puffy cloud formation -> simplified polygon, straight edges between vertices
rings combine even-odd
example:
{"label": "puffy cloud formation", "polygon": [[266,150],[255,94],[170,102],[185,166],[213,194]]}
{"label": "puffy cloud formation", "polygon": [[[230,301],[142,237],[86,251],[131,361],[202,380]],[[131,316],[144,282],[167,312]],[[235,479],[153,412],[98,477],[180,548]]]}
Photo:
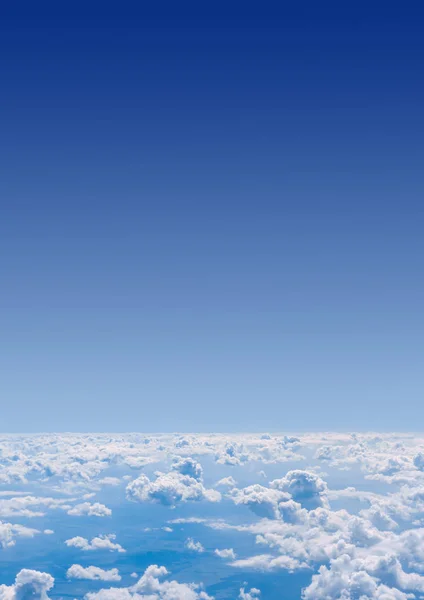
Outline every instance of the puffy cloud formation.
{"label": "puffy cloud formation", "polygon": [[228,492],[236,505],[246,505],[256,514],[261,517],[271,518],[269,519],[279,518],[279,503],[290,498],[288,494],[275,489],[271,489],[257,484],[241,489],[236,488]]}
{"label": "puffy cloud formation", "polygon": [[38,497],[25,494],[21,494],[7,499],[0,499],[0,517],[16,517],[20,516],[27,517],[41,517],[45,515],[45,511],[51,509],[65,509],[70,508],[64,499],[57,499],[49,497]]}
{"label": "puffy cloud formation", "polygon": [[239,465],[249,460],[249,455],[245,453],[242,444],[227,443],[224,448],[216,456],[216,463],[223,464],[232,466]]}
{"label": "puffy cloud formation", "polygon": [[201,482],[203,475],[203,470],[200,464],[190,457],[182,458],[184,457],[179,457],[175,459],[172,469],[179,472],[180,474],[188,476]]}
{"label": "puffy cloud formation", "polygon": [[291,470],[281,479],[277,479],[271,482],[270,487],[274,488],[290,494],[293,499],[301,504],[314,507],[327,505],[327,500],[326,496],[327,490],[327,486],[325,482],[314,473],[303,470]]}
{"label": "puffy cloud formation", "polygon": [[228,559],[235,560],[236,558],[236,554],[232,548],[228,548],[230,549],[216,549],[214,552],[217,556],[224,559]]}
{"label": "puffy cloud formation", "polygon": [[214,502],[219,501],[221,497],[218,491],[206,489],[201,482],[194,478],[176,471],[172,471],[168,473],[158,473],[156,478],[153,482],[144,474],[127,485],[127,499],[140,502],[154,502],[169,506],[174,506],[182,502],[207,500]]}
{"label": "puffy cloud formation", "polygon": [[398,560],[393,556],[384,556],[374,560],[353,559],[347,555],[342,555],[336,559],[332,560],[329,567],[321,566],[317,575],[313,575],[311,584],[304,590],[302,598],[306,600],[335,600],[339,599],[354,600],[358,598],[362,600],[406,600],[412,597],[407,591],[415,591],[422,592],[424,588],[424,576],[413,574],[408,574],[403,571]]}
{"label": "puffy cloud formation", "polygon": [[[111,517],[111,510],[96,499],[121,498],[126,485],[126,499],[138,502],[155,502],[170,508],[190,502],[221,500],[221,496],[216,490],[208,489],[204,481],[218,481],[214,486],[222,491],[223,501],[214,505],[180,506],[173,522],[174,532],[165,543],[182,551],[187,537],[186,547],[200,556],[192,555],[193,562],[205,559],[198,537],[214,549],[213,556],[226,560],[243,582],[245,571],[261,571],[261,578],[280,570],[288,571],[305,570],[304,600],[402,600],[424,596],[424,438],[413,434],[331,434],[311,433],[298,438],[273,434],[145,435],[80,435],[0,436],[0,483],[9,487],[0,491],[0,537],[0,545],[8,552],[7,548],[41,532],[18,524],[19,518],[46,517],[45,527],[55,523],[54,529],[60,535],[57,516],[49,520],[49,511],[61,511],[73,528],[82,523],[72,517]],[[202,587],[172,581],[163,567],[151,567],[135,586],[99,590],[88,594],[110,600],[138,600],[142,597],[171,600],[208,598]],[[121,553],[125,551],[113,535],[77,536],[66,540],[66,546],[86,552],[99,551],[95,567],[72,565],[70,569],[101,581],[111,571],[99,562],[103,557],[100,551]],[[16,584],[1,586],[0,600],[47,597],[48,591],[37,574],[20,587]],[[149,528],[140,525],[139,532],[155,531],[162,537],[171,514],[162,508],[154,513],[163,516],[163,520]],[[129,550],[125,557],[131,563],[133,544],[130,534],[127,544],[118,529],[120,510],[113,517],[119,541]],[[239,599],[252,600],[260,593],[243,585]],[[202,527],[213,528],[213,542],[200,533]],[[155,463],[159,465],[141,475],[132,471]],[[146,507],[130,506],[131,513],[145,514]],[[98,590],[100,584],[85,583],[75,585]],[[241,482],[239,489],[230,472]],[[138,568],[132,563],[126,573]],[[209,476],[203,480],[203,468]]]}
{"label": "puffy cloud formation", "polygon": [[424,453],[422,452],[420,452],[414,456],[413,463],[418,470],[423,471],[424,471]]}
{"label": "puffy cloud formation", "polygon": [[232,566],[243,569],[256,570],[265,572],[268,571],[270,572],[280,570],[285,570],[292,572],[301,568],[306,569],[308,564],[299,561],[289,556],[275,556],[271,554],[263,554],[261,555],[255,555],[244,559],[240,559],[233,562]]}
{"label": "puffy cloud formation", "polygon": [[[173,434],[161,434],[147,437],[141,434],[112,435],[108,434],[47,434],[43,435],[19,437],[7,436],[0,436],[0,484],[13,483],[23,483],[38,480],[68,491],[98,489],[107,485],[119,485],[119,478],[105,473],[111,467],[140,469],[152,463],[168,462],[169,456],[190,457],[198,464],[198,456],[209,456],[220,464],[234,466],[243,465],[250,461],[261,461],[265,463],[275,463],[303,459],[294,450],[302,446],[303,441],[295,442],[295,438],[268,435],[240,434],[227,435],[221,434],[189,435],[183,437]],[[187,473],[197,479],[196,472]]]}
{"label": "puffy cloud formation", "polygon": [[239,599],[242,600],[257,600],[260,596],[261,593],[259,589],[255,588],[252,588],[248,591],[246,591],[244,587],[240,589]]}
{"label": "puffy cloud formation", "polygon": [[4,548],[12,546],[16,544],[16,538],[21,537],[32,537],[38,533],[41,533],[37,530],[20,525],[0,521],[0,548]]}
{"label": "puffy cloud formation", "polygon": [[195,542],[193,538],[188,538],[185,544],[186,548],[192,551],[199,553],[203,553],[205,550],[203,546],[200,542]]}
{"label": "puffy cloud formation", "polygon": [[140,600],[145,597],[148,600],[214,600],[204,592],[198,584],[182,584],[174,580],[162,579],[170,574],[164,566],[151,565],[146,570],[143,575],[136,584],[128,588],[116,588],[104,589],[97,592],[91,592],[86,595],[87,600]]}
{"label": "puffy cloud formation", "polygon": [[117,568],[113,568],[109,570],[105,570],[96,566],[92,566],[84,567],[78,564],[73,564],[67,571],[66,575],[68,579],[85,579],[89,580],[112,581],[120,581],[121,577]]}
{"label": "puffy cloud formation", "polygon": [[90,541],[87,539],[79,536],[66,540],[65,543],[67,546],[81,549],[85,551],[106,550],[112,551],[116,551],[122,553],[127,551],[119,544],[113,541],[116,539],[116,535],[112,534],[102,535],[95,537]]}
{"label": "puffy cloud formation", "polygon": [[78,504],[69,510],[68,509],[68,514],[72,516],[91,516],[102,517],[111,516],[112,512],[111,509],[100,503],[96,503],[92,504],[88,502],[83,502],[85,503]]}
{"label": "puffy cloud formation", "polygon": [[54,579],[50,574],[28,569],[22,569],[17,575],[14,584],[10,586],[4,585],[0,585],[0,600],[48,600],[48,593],[54,584]]}
{"label": "puffy cloud formation", "polygon": [[234,487],[237,485],[237,481],[231,476],[229,476],[219,480],[215,485],[217,487]]}

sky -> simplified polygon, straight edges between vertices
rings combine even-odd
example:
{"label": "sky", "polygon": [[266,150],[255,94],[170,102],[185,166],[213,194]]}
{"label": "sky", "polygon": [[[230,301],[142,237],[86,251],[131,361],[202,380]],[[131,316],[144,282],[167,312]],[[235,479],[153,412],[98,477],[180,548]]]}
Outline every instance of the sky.
{"label": "sky", "polygon": [[423,416],[424,296],[424,222],[422,160],[424,149],[423,9],[416,2],[405,7],[397,3],[304,3],[158,3],[10,5],[0,8],[0,366],[1,430],[5,432],[66,431],[193,431],[418,430]]}

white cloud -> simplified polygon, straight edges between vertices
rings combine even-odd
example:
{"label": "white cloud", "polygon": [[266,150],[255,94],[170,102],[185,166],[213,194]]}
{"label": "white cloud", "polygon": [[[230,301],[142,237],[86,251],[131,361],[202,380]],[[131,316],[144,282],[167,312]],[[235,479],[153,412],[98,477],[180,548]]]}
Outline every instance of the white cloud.
{"label": "white cloud", "polygon": [[286,570],[291,572],[301,568],[307,568],[307,564],[289,556],[279,555],[281,556],[276,556],[269,554],[262,554],[243,559],[239,559],[233,562],[232,566],[243,569],[250,569],[264,571]]}
{"label": "white cloud", "polygon": [[72,508],[68,510],[68,515],[75,516],[92,516],[103,517],[110,516],[112,513],[111,509],[100,503],[95,503],[83,502],[85,503],[78,504]]}
{"label": "white cloud", "polygon": [[172,469],[178,472],[183,475],[186,475],[201,482],[203,475],[203,470],[200,464],[190,457],[182,458],[184,457],[177,457],[172,465]]}
{"label": "white cloud", "polygon": [[284,478],[271,481],[270,486],[274,488],[290,494],[293,499],[303,505],[310,507],[324,506],[328,504],[326,495],[327,493],[327,484],[322,479],[312,472],[297,469],[288,472]]}
{"label": "white cloud", "polygon": [[18,495],[18,496],[6,499],[0,499],[0,517],[16,517],[20,516],[27,517],[40,517],[45,515],[45,509],[64,509],[69,508],[65,500],[48,497],[40,497],[29,495]]}
{"label": "white cloud", "polygon": [[127,499],[140,502],[154,502],[163,504],[169,506],[174,506],[182,502],[207,500],[214,502],[219,501],[221,497],[218,491],[206,489],[201,482],[187,475],[172,471],[169,473],[158,473],[156,478],[153,482],[144,474],[127,485]]}
{"label": "white cloud", "polygon": [[90,541],[87,539],[79,536],[66,540],[65,544],[70,547],[75,547],[87,551],[105,550],[112,551],[116,551],[120,553],[124,553],[125,549],[119,544],[113,541],[116,539],[116,535],[112,534],[106,535],[100,535],[94,538]]}
{"label": "white cloud", "polygon": [[255,484],[241,489],[235,488],[230,491],[229,494],[236,505],[247,505],[257,516],[273,519],[281,518],[278,507],[279,503],[290,498],[288,494],[275,489],[271,489],[258,484]]}
{"label": "white cloud", "polygon": [[194,552],[201,553],[203,553],[205,550],[203,546],[200,542],[195,542],[193,538],[188,538],[185,544],[186,548]]}
{"label": "white cloud", "polygon": [[4,585],[0,585],[0,600],[47,600],[49,590],[54,586],[54,579],[50,574],[28,569],[23,569],[16,575],[15,583],[10,586]]}
{"label": "white cloud", "polygon": [[214,553],[219,557],[224,559],[228,559],[235,560],[236,558],[236,554],[232,548],[227,548],[229,549],[215,549]]}
{"label": "white cloud", "polygon": [[237,481],[231,476],[229,476],[219,480],[215,485],[215,487],[226,487],[226,486],[230,487],[234,487],[237,485]]}
{"label": "white cloud", "polygon": [[[48,511],[61,510],[75,516],[107,516],[112,513],[108,507],[90,499],[105,485],[127,484],[127,498],[139,502],[156,502],[169,507],[196,501],[219,501],[221,494],[205,486],[203,468],[208,475],[207,482],[219,480],[213,487],[224,488],[224,502],[204,510],[200,504],[191,511],[182,506],[174,522],[176,534],[181,528],[183,540],[192,533],[191,523],[214,529],[214,554],[230,562],[242,577],[242,570],[257,569],[263,571],[308,569],[312,579],[305,589],[305,600],[357,600],[360,593],[364,599],[404,600],[412,594],[424,596],[424,438],[413,434],[340,434],[315,433],[302,435],[301,439],[292,436],[249,434],[174,435],[110,434],[78,435],[0,436],[0,482],[19,489],[0,492],[0,517],[14,521],[21,517],[43,517]],[[102,600],[139,600],[138,595],[156,595],[155,599],[206,598],[201,587],[170,581],[167,573],[156,567],[144,575],[141,586],[106,589],[92,594]],[[77,536],[66,541],[67,545],[87,552],[97,550],[123,552],[124,548],[109,534],[91,538]],[[0,544],[6,548],[25,536],[32,536],[41,532],[18,524],[0,523]],[[237,558],[232,548],[217,549],[228,544],[228,537],[218,538],[227,530],[236,535],[251,536],[258,550],[242,552]],[[128,483],[129,467],[136,468],[154,463],[169,465],[169,472],[143,475]],[[18,592],[17,600],[31,596],[42,598],[43,591],[34,580]],[[265,469],[274,481],[257,486],[260,463],[271,465]],[[15,585],[1,587],[0,600],[10,600],[16,597]],[[303,459],[302,469],[282,470],[281,463]],[[49,490],[52,497],[36,496],[22,490],[26,489]],[[243,583],[244,600],[258,597]],[[238,490],[228,467],[232,467],[242,484]],[[235,540],[234,548],[243,548],[242,540]],[[204,547],[192,540],[192,550]],[[335,483],[345,489],[329,489]],[[328,476],[317,470],[325,466]],[[301,447],[307,459],[297,453]],[[229,510],[229,500],[237,506]],[[169,513],[163,519],[169,524]]]}
{"label": "white cloud", "polygon": [[78,564],[73,564],[67,571],[66,575],[68,579],[85,579],[90,580],[113,581],[120,581],[121,577],[117,568],[113,568],[109,570],[105,570],[101,568],[96,566],[92,566],[84,567]]}
{"label": "white cloud", "polygon": [[418,454],[414,456],[413,462],[416,468],[421,471],[424,471],[424,454],[423,452],[419,452]]}
{"label": "white cloud", "polygon": [[191,583],[180,583],[174,580],[163,579],[170,574],[164,566],[151,565],[146,570],[142,576],[136,584],[127,588],[117,588],[103,589],[97,592],[91,592],[86,595],[87,600],[140,600],[143,598],[154,600],[213,600],[210,596],[203,591],[201,586]]}
{"label": "white cloud", "polygon": [[244,587],[240,589],[239,599],[242,600],[257,600],[260,596],[261,593],[259,589],[255,588],[252,588],[248,591],[246,591]]}
{"label": "white cloud", "polygon": [[347,555],[343,555],[331,561],[330,566],[321,566],[318,573],[312,577],[312,582],[304,591],[302,596],[303,600],[353,600],[357,598],[364,600],[406,600],[412,596],[396,588],[386,584],[368,569],[366,563],[357,559],[353,559]]}
{"label": "white cloud", "polygon": [[30,528],[17,524],[13,524],[5,522],[0,521],[0,548],[4,548],[13,546],[16,542],[16,538],[21,537],[32,537],[40,532],[36,529]]}

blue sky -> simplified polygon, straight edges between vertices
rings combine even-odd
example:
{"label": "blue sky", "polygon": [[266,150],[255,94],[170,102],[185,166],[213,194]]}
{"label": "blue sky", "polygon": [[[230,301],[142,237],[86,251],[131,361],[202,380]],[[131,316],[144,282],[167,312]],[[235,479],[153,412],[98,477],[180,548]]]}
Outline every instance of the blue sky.
{"label": "blue sky", "polygon": [[3,8],[0,30],[1,117],[0,178],[0,303],[2,430],[7,431],[141,431],[416,429],[423,414],[423,178],[423,15],[414,3],[407,11],[396,5],[317,6],[307,2],[300,6],[194,5],[129,6],[117,14],[111,6],[31,7],[14,14],[15,6]]}

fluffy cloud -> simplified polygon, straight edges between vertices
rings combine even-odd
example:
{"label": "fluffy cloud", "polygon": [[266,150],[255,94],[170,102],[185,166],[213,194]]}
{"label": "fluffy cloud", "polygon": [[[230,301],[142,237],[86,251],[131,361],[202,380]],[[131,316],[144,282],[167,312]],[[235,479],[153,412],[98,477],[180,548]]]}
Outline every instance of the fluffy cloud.
{"label": "fluffy cloud", "polygon": [[100,568],[96,566],[92,566],[84,567],[78,564],[73,564],[67,571],[66,575],[68,579],[84,579],[89,580],[114,581],[120,581],[121,577],[117,568],[113,568],[109,570],[105,570]]}
{"label": "fluffy cloud", "polygon": [[421,471],[424,471],[424,453],[422,452],[420,452],[414,457],[413,462],[416,468]]}
{"label": "fluffy cloud", "polygon": [[232,564],[232,566],[242,569],[249,569],[263,571],[268,571],[285,570],[292,572],[301,568],[307,568],[307,564],[299,561],[293,557],[287,556],[276,556],[269,554],[265,554],[261,555],[256,555],[248,558],[236,560]]}
{"label": "fluffy cloud", "polygon": [[15,545],[17,537],[32,537],[38,533],[41,533],[37,530],[20,525],[0,521],[0,547],[3,548],[9,547]]}
{"label": "fluffy cloud", "polygon": [[79,504],[68,510],[68,514],[72,516],[90,516],[103,517],[110,516],[112,513],[111,509],[100,503],[96,503],[92,504],[88,502],[83,503]]}
{"label": "fluffy cloud", "polygon": [[233,549],[229,548],[230,549],[217,549],[213,552],[219,557],[225,559],[229,559],[234,560],[236,559],[236,555]]}
{"label": "fluffy cloud", "polygon": [[290,498],[288,494],[275,489],[271,489],[257,484],[240,489],[236,488],[228,492],[236,505],[247,505],[257,516],[273,519],[280,516],[278,507],[279,503]]}
{"label": "fluffy cloud", "polygon": [[231,443],[227,443],[224,449],[216,455],[216,463],[223,464],[233,466],[239,465],[248,460],[249,456],[243,450],[243,446],[239,444]]}
{"label": "fluffy cloud", "polygon": [[214,502],[219,501],[221,497],[218,491],[206,489],[201,482],[194,478],[176,471],[168,473],[158,473],[156,478],[153,482],[144,474],[130,483],[126,489],[128,499],[140,502],[151,502],[160,503],[167,506],[174,506],[182,502],[207,500]]}
{"label": "fluffy cloud", "polygon": [[246,591],[244,587],[240,589],[239,599],[242,600],[257,600],[261,594],[260,590],[256,588],[252,588],[248,591]]}
{"label": "fluffy cloud", "polygon": [[[352,515],[345,510],[333,511],[321,507],[308,511],[292,500],[278,504],[281,513],[281,506],[290,505],[290,520],[276,519],[263,519],[249,525],[230,525],[221,521],[204,523],[215,529],[229,529],[233,531],[249,532],[256,536],[256,544],[269,548],[270,552],[239,559],[231,563],[238,568],[271,571],[282,569],[292,571],[297,569],[312,568],[345,554],[353,556],[356,551],[385,553],[390,548],[399,552],[407,544],[406,539],[395,547],[395,542],[399,537],[390,532],[380,532],[368,520],[356,515]],[[408,540],[410,553],[413,547],[416,554],[416,562],[420,559],[419,546],[419,536]]]}
{"label": "fluffy cloud", "polygon": [[175,459],[172,469],[178,472],[183,475],[186,475],[201,482],[203,475],[203,470],[200,464],[193,459],[189,457],[183,458],[179,457]]}
{"label": "fluffy cloud", "polygon": [[0,585],[0,600],[48,600],[48,591],[54,586],[54,578],[49,574],[33,570],[23,569],[16,575],[15,583],[10,586],[4,585]]}
{"label": "fluffy cloud", "polygon": [[203,553],[205,550],[203,546],[200,542],[195,542],[192,538],[188,538],[185,544],[186,548],[194,552],[201,553]]}
{"label": "fluffy cloud", "polygon": [[[321,566],[318,573],[312,577],[312,582],[303,592],[302,600],[354,600],[358,598],[362,600],[406,600],[412,596],[383,582],[382,578],[397,584],[402,583],[399,579],[401,573],[408,578],[396,561],[389,559],[391,565],[387,565],[387,558],[380,559],[380,564],[369,565],[364,561],[353,559],[347,555],[343,555],[331,561],[330,566]],[[399,587],[409,587],[409,589],[417,589],[411,581],[407,586],[402,585]]]}
{"label": "fluffy cloud", "polygon": [[[310,580],[304,591],[304,600],[367,600],[397,600],[424,595],[424,438],[413,434],[327,434],[313,433],[297,438],[268,434],[154,435],[82,435],[0,436],[0,481],[18,490],[1,490],[0,495],[0,517],[14,522],[20,517],[43,517],[48,511],[61,510],[72,516],[107,516],[112,513],[108,507],[92,500],[93,492],[104,492],[102,485],[126,486],[127,499],[139,502],[156,502],[172,508],[183,503],[206,500],[217,502],[221,497],[219,493],[206,487],[203,477],[203,467],[223,491],[224,501],[214,506],[180,507],[175,521],[175,537],[181,524],[182,544],[193,524],[197,536],[200,527],[212,528],[216,556],[229,561],[242,577],[241,569],[264,571],[308,569]],[[201,587],[172,581],[162,567],[152,567],[135,586],[100,590],[90,594],[104,600],[129,600],[149,596],[159,600],[207,598]],[[125,552],[113,535],[100,535],[91,539],[78,536],[65,541],[68,546],[89,552],[98,550]],[[37,583],[39,574],[20,586],[1,586],[0,600],[47,597],[48,589]],[[7,548],[21,537],[39,534],[37,530],[6,522],[0,524],[0,546]],[[218,538],[227,530],[233,535],[251,536],[258,550],[250,551],[251,544],[235,543],[239,556],[228,545],[228,537]],[[162,472],[142,475],[131,481],[130,468],[138,468],[157,462]],[[264,477],[258,486],[259,462],[266,464],[271,483]],[[302,468],[282,470],[280,463],[303,460]],[[257,598],[258,593],[245,587],[239,592],[242,600]],[[51,497],[34,496],[24,489],[50,490]],[[187,547],[194,551],[203,550],[203,546],[189,537]],[[70,569],[87,571],[100,568],[74,565]],[[228,472],[235,469],[240,488]],[[325,468],[329,475],[318,475],[318,468]],[[307,458],[297,455],[300,447]],[[330,489],[346,485],[344,489]]]}
{"label": "fluffy cloud", "polygon": [[204,592],[198,584],[183,584],[176,581],[167,579],[163,580],[169,573],[165,567],[154,565],[148,567],[143,575],[136,584],[128,588],[116,588],[104,589],[97,592],[91,592],[86,595],[87,600],[140,600],[143,598],[154,600],[214,600]]}
{"label": "fluffy cloud", "polygon": [[66,540],[65,544],[70,547],[75,547],[87,551],[103,550],[114,551],[124,553],[125,549],[119,544],[115,542],[116,536],[112,534],[102,535],[95,537],[90,541],[87,539],[79,536]]}
{"label": "fluffy cloud", "polygon": [[314,473],[303,470],[293,470],[288,472],[284,478],[275,480],[270,483],[271,487],[290,494],[293,499],[303,505],[310,507],[324,506],[328,504],[326,495],[327,491],[327,484],[319,477]]}
{"label": "fluffy cloud", "polygon": [[40,497],[28,495],[17,495],[13,497],[5,499],[0,499],[0,517],[16,517],[20,516],[27,517],[40,517],[45,515],[45,509],[64,509],[69,508],[65,500],[48,497]]}
{"label": "fluffy cloud", "polygon": [[237,481],[231,476],[229,476],[219,480],[215,485],[217,487],[234,487],[237,485]]}

